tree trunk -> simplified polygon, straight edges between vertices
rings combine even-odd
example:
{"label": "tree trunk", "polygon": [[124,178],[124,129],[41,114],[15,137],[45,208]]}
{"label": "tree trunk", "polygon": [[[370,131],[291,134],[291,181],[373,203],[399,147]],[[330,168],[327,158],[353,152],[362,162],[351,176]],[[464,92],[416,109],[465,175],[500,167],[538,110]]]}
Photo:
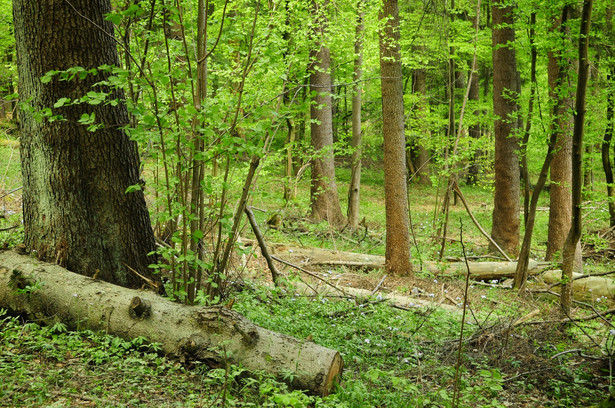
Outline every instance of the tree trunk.
{"label": "tree trunk", "polygon": [[[103,17],[111,11],[109,0],[39,1],[15,0],[13,5],[19,79],[20,99],[31,106],[22,114],[21,151],[23,183],[23,208],[26,248],[40,259],[55,262],[77,273],[91,276],[96,273],[103,280],[134,288],[141,287],[148,280],[157,285],[160,279],[151,273],[147,266],[157,260],[147,254],[155,250],[155,241],[142,190],[126,193],[128,186],[141,185],[137,148],[122,129],[130,121],[124,103],[91,105],[86,103],[54,108],[53,115],[63,115],[64,120],[35,120],[35,114],[45,108],[51,108],[61,98],[80,99],[90,91],[110,93],[108,99],[124,100],[123,92],[92,84],[105,80],[108,74],[101,71],[85,78],[60,81],[56,76],[47,84],[39,79],[50,70],[65,70],[78,65],[88,71],[104,64],[119,65],[112,24]],[[90,113],[102,127],[93,132],[78,120]]]}
{"label": "tree trunk", "polygon": [[516,133],[517,127],[517,121],[515,115],[518,109],[517,102],[517,75],[515,51],[512,45],[515,41],[513,10],[513,6],[501,0],[494,0],[492,4],[493,32],[492,36],[493,54],[493,99],[495,119],[495,161],[494,165],[495,175],[495,186],[492,235],[493,239],[509,254],[515,255],[518,249],[520,229],[519,207],[520,187],[519,161],[518,157],[519,145]]}
{"label": "tree trunk", "polygon": [[[478,109],[478,105],[480,98],[480,89],[479,80],[480,76],[478,72],[474,72],[471,76],[470,91],[469,89],[468,100],[475,104],[476,107],[472,114],[473,117],[476,122],[471,124],[468,129],[468,134],[472,139],[471,143],[481,138],[481,126],[478,120],[480,117],[480,110]],[[484,154],[481,149],[474,148],[471,159],[467,177],[467,184],[473,185],[478,182],[482,167],[481,164],[481,160]],[[473,19],[477,19],[476,15]]]}
{"label": "tree trunk", "polygon": [[[562,55],[565,49],[556,49],[548,51],[548,68],[549,98],[553,103],[551,132],[556,135],[556,143],[554,147],[554,155],[551,165],[550,207],[546,260],[552,260],[556,255],[560,255],[571,224],[571,193],[572,163],[571,159],[572,143],[572,113],[569,109],[572,105],[572,97],[569,84],[569,73],[567,69],[572,62]],[[560,34],[558,43],[567,44],[570,40],[566,24],[571,6],[564,6],[561,18],[555,18],[550,31]]]}
{"label": "tree trunk", "polygon": [[359,222],[360,187],[361,173],[362,141],[361,118],[362,82],[363,47],[364,27],[364,19],[363,0],[359,0],[357,6],[358,12],[355,39],[354,81],[352,103],[352,138],[351,145],[352,151],[351,166],[351,178],[348,195],[348,225],[353,230],[358,228]]}
{"label": "tree trunk", "polygon": [[586,90],[589,73],[589,58],[588,53],[590,21],[593,0],[585,0],[583,6],[579,39],[579,70],[577,84],[575,107],[572,154],[572,224],[563,249],[562,280],[563,280],[561,302],[562,310],[569,316],[572,302],[572,277],[576,251],[580,239],[582,227],[581,208],[582,204],[583,160],[583,135],[584,131]]}
{"label": "tree trunk", "polygon": [[39,263],[28,257],[6,251],[0,253],[0,306],[26,315],[30,318],[45,323],[60,321],[72,328],[98,330],[127,339],[143,336],[151,342],[159,343],[164,352],[184,360],[201,360],[211,365],[238,364],[250,370],[262,370],[288,382],[294,387],[308,390],[319,395],[327,395],[332,389],[341,374],[343,362],[338,352],[318,345],[310,341],[303,341],[258,327],[238,313],[222,306],[202,307],[181,305],[162,298],[149,291],[128,289],[74,274],[56,265]]}
{"label": "tree trunk", "polygon": [[[421,68],[415,70],[413,74],[413,87],[412,91],[418,95],[419,100],[416,106],[416,112],[418,128],[416,133],[420,134],[420,137],[416,137],[411,140],[412,146],[412,157],[414,160],[414,177],[418,177],[418,182],[423,185],[431,185],[430,172],[429,166],[430,158],[429,152],[425,147],[424,141],[428,140],[431,136],[430,127],[427,121],[427,88],[426,84],[427,74],[425,69]],[[425,47],[416,47],[417,52],[425,53]]]}
{"label": "tree trunk", "polygon": [[524,183],[524,192],[523,190],[524,202],[523,206],[524,212],[524,223],[527,225],[529,214],[531,187],[528,164],[527,157],[527,147],[529,140],[533,117],[534,101],[536,97],[537,87],[536,67],[537,61],[537,51],[535,34],[536,20],[536,12],[532,12],[530,16],[530,22],[529,39],[531,52],[530,75],[530,94],[528,104],[527,116],[525,129],[523,135],[523,139],[521,147],[521,177]]}
{"label": "tree trunk", "polygon": [[323,45],[327,22],[326,14],[327,2],[322,6],[315,0],[312,4],[315,21],[313,34],[314,48],[310,53],[310,90],[312,95],[311,114],[311,134],[312,144],[317,154],[312,163],[311,199],[312,217],[317,220],[325,220],[336,226],[343,224],[344,220],[339,200],[335,177],[332,127],[330,57],[329,48]]}
{"label": "tree trunk", "polygon": [[386,269],[388,274],[404,276],[411,276],[409,221],[406,168],[403,88],[399,38],[399,13],[397,0],[385,0],[379,20],[385,24],[380,34],[380,55],[384,151],[385,193],[386,235]]}
{"label": "tree trunk", "polygon": [[[609,212],[609,223],[610,227],[615,227],[615,183],[611,161],[610,153],[613,134],[613,126],[615,98],[612,94],[607,96],[606,127],[601,148],[601,153],[603,169],[605,173],[605,179],[607,186],[607,196]],[[607,82],[610,83],[615,79],[615,67],[609,67],[609,71],[607,75]]]}

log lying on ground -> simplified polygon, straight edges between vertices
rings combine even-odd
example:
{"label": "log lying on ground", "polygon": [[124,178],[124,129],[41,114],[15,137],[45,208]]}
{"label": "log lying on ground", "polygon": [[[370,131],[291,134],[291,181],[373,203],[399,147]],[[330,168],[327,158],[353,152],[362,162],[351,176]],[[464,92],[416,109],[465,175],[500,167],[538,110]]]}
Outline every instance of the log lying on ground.
{"label": "log lying on ground", "polygon": [[[588,300],[595,301],[598,299],[603,297],[610,301],[615,301],[615,282],[613,279],[605,277],[596,277],[592,276],[582,277],[583,275],[579,273],[573,273],[573,294],[575,299],[580,300]],[[547,284],[554,284],[561,281],[561,270],[552,270],[542,274],[540,278]],[[559,287],[556,287],[552,290],[559,292]]]}
{"label": "log lying on ground", "polygon": [[48,264],[8,251],[0,252],[0,306],[26,315],[33,320],[45,323],[60,321],[73,328],[100,330],[127,339],[143,336],[152,342],[160,343],[162,349],[165,353],[185,359],[196,359],[214,364],[234,363],[250,370],[260,370],[273,374],[279,378],[292,378],[291,386],[309,391],[318,395],[328,395],[341,373],[343,362],[338,352],[318,345],[310,341],[302,341],[292,337],[267,330],[257,326],[235,311],[222,307],[208,307],[186,306],[169,301],[149,291],[128,289],[72,273],[57,265]]}
{"label": "log lying on ground", "polygon": [[[384,269],[385,258],[380,256],[314,248],[299,248],[281,244],[269,244],[270,250],[277,256],[283,259],[296,262],[300,260],[309,265],[319,265],[342,266],[373,269]],[[514,277],[517,262],[468,262],[472,279],[481,280],[488,280],[510,278]],[[432,262],[423,262],[423,269],[438,275],[465,275],[467,270],[465,262],[440,263]],[[551,264],[547,262],[530,261],[528,268],[530,275],[535,275],[549,268]],[[414,270],[420,270],[420,265],[414,264]]]}

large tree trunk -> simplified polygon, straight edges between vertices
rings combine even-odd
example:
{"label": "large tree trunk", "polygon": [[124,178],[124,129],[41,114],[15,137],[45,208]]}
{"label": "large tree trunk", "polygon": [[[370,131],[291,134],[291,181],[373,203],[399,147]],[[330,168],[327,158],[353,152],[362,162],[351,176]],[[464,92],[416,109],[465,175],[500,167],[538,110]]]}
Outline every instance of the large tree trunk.
{"label": "large tree trunk", "polygon": [[492,36],[493,80],[493,99],[495,119],[495,186],[492,235],[493,239],[508,253],[514,256],[518,249],[520,229],[519,205],[520,191],[520,179],[518,154],[519,148],[518,138],[516,134],[517,122],[515,115],[518,109],[517,100],[517,75],[515,51],[512,45],[515,41],[513,6],[501,0],[494,0],[492,4],[493,32]]}
{"label": "large tree trunk", "polygon": [[581,235],[582,226],[581,209],[582,204],[583,162],[583,139],[585,119],[585,109],[586,91],[589,74],[589,58],[588,54],[590,21],[593,0],[585,0],[582,11],[578,50],[579,54],[579,69],[576,94],[573,137],[572,158],[572,223],[563,250],[562,278],[563,282],[561,300],[561,306],[566,316],[570,314],[572,299],[572,279],[575,256]]}
{"label": "large tree trunk", "polygon": [[[128,289],[74,274],[57,265],[42,263],[10,251],[0,252],[0,306],[26,315],[32,319],[46,323],[60,321],[72,328],[98,330],[127,339],[143,336],[151,342],[159,343],[165,353],[187,360],[193,359],[203,361],[211,365],[238,364],[251,370],[262,370],[289,381],[293,387],[309,390],[317,395],[326,395],[330,392],[341,374],[343,362],[338,352],[318,345],[310,341],[303,341],[258,327],[237,312],[221,306],[211,307],[184,306],[164,299],[149,291]],[[35,287],[31,291],[26,286]]]}
{"label": "large tree trunk", "polygon": [[317,220],[326,220],[333,225],[341,225],[344,221],[339,200],[335,177],[332,118],[331,105],[331,92],[330,55],[328,47],[324,46],[324,37],[327,23],[326,12],[327,0],[324,5],[320,5],[318,1],[314,0],[312,5],[315,21],[313,37],[314,42],[314,48],[310,53],[310,90],[312,94],[311,115],[311,137],[313,146],[317,154],[312,161],[311,203],[312,209],[312,217]]}
{"label": "large tree trunk", "polygon": [[412,275],[412,266],[410,262],[410,244],[405,145],[403,88],[399,38],[399,13],[397,0],[385,0],[380,19],[385,24],[380,34],[380,54],[384,154],[386,233],[386,268],[387,272],[394,275],[407,276]]}
{"label": "large tree trunk", "polygon": [[364,25],[364,19],[363,0],[359,0],[357,7],[358,11],[357,22],[355,37],[355,55],[353,80],[355,81],[353,88],[352,107],[352,135],[351,148],[353,149],[351,161],[351,178],[348,195],[348,208],[347,212],[348,220],[348,224],[351,229],[358,229],[359,221],[360,188],[362,148],[361,109],[362,91],[363,87],[361,83],[362,77]]}
{"label": "large tree trunk", "polygon": [[[104,64],[119,65],[112,25],[103,16],[111,11],[109,0],[37,1],[15,0],[13,4],[18,66],[20,99],[31,106],[22,114],[21,153],[24,192],[23,205],[26,248],[40,259],[55,262],[83,275],[97,275],[104,280],[133,288],[145,285],[144,277],[155,282],[159,281],[147,267],[156,260],[147,254],[155,250],[155,242],[142,190],[126,193],[128,186],[141,184],[139,177],[139,160],[136,146],[121,128],[130,122],[124,103],[91,105],[86,103],[54,108],[53,115],[63,115],[64,120],[52,121],[45,119],[37,121],[34,114],[45,108],[51,108],[61,98],[79,99],[90,91],[110,92],[109,99],[124,99],[122,92],[93,84],[105,79],[109,75],[103,72],[80,79],[61,81],[55,76],[48,84],[39,79],[50,70],[65,70],[78,65],[88,71]],[[102,127],[94,132],[78,122],[84,114],[91,114]]]}
{"label": "large tree trunk", "polygon": [[[553,49],[548,51],[548,67],[549,99],[553,102],[551,132],[556,134],[556,143],[554,147],[554,155],[551,165],[550,207],[549,216],[547,248],[545,259],[552,260],[557,254],[561,254],[571,223],[571,197],[572,161],[571,157],[572,145],[572,113],[570,109],[572,105],[572,97],[569,83],[569,75],[568,68],[572,62],[566,57],[562,56],[566,49]],[[551,28],[552,33],[559,36],[558,43],[563,44],[558,48],[565,48],[570,40],[566,24],[572,6],[564,6],[561,18],[554,18]]]}

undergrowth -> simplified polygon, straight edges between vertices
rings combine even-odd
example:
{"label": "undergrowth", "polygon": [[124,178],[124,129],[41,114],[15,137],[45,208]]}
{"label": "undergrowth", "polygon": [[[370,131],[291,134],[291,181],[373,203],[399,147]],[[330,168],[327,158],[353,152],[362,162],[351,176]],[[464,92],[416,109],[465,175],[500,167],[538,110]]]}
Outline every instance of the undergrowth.
{"label": "undergrowth", "polygon": [[[446,312],[438,308],[417,307],[401,310],[377,298],[331,300],[327,298],[298,295],[290,285],[285,289],[273,289],[247,284],[236,296],[234,308],[261,326],[339,350],[343,357],[345,366],[342,381],[333,394],[325,398],[316,397],[297,390],[290,390],[283,382],[261,373],[249,372],[237,366],[208,367],[199,361],[182,363],[162,355],[158,346],[138,337],[130,341],[91,331],[69,331],[61,322],[49,327],[23,322],[17,317],[3,316],[0,322],[0,397],[3,406],[53,406],[218,407],[451,407],[461,313]],[[476,310],[476,321],[469,317],[462,348],[459,407],[581,407],[604,399],[610,384],[607,359],[595,360],[583,358],[577,353],[559,353],[578,348],[589,354],[598,352],[589,347],[583,332],[575,329],[527,328],[511,331],[502,330],[509,318],[502,312],[488,314]],[[596,334],[604,334],[604,350],[610,350],[614,337],[597,322],[584,329]]]}

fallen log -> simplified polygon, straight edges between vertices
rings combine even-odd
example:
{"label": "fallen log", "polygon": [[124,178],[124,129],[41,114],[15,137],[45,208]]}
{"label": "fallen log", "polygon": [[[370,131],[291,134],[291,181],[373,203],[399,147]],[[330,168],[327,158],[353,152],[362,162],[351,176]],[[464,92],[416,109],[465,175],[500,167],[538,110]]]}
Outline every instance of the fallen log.
{"label": "fallen log", "polygon": [[318,395],[328,395],[341,374],[343,363],[339,352],[318,345],[310,341],[304,341],[259,327],[235,311],[221,306],[203,307],[182,305],[172,302],[146,290],[132,290],[73,273],[57,265],[40,262],[30,257],[19,255],[11,251],[0,252],[0,306],[28,316],[32,320],[43,323],[62,322],[72,328],[98,330],[127,339],[144,336],[151,342],[159,343],[165,353],[184,359],[197,359],[215,365],[234,363],[250,370],[258,370],[270,373],[281,379],[285,377],[292,387],[307,390]]}
{"label": "fallen log", "polygon": [[[285,244],[269,244],[270,250],[279,258],[290,261],[302,261],[304,265],[339,266],[344,266],[356,268],[377,269],[384,269],[385,257],[326,249],[293,247]],[[471,278],[477,280],[497,280],[514,277],[517,263],[513,261],[507,262],[468,262]],[[449,275],[453,276],[465,275],[467,268],[465,262],[458,262],[442,263],[426,261],[422,263],[423,269],[438,276]],[[536,275],[549,268],[551,264],[547,262],[530,261],[528,268],[531,275]],[[414,270],[420,270],[420,265],[414,264]]]}
{"label": "fallen log", "polygon": [[[573,294],[575,299],[580,300],[603,301],[601,300],[615,301],[615,281],[611,278],[591,276],[586,276],[575,272],[573,275]],[[561,270],[552,270],[544,273],[539,277],[547,284],[554,285],[560,282],[562,278],[561,274]],[[552,288],[555,290],[560,290],[557,288]]]}

